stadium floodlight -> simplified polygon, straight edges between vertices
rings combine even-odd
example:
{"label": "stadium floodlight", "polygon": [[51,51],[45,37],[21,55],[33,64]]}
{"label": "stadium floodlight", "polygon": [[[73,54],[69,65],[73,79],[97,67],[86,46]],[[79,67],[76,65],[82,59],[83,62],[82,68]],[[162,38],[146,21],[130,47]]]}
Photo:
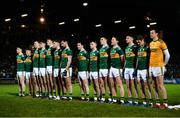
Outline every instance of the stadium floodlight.
{"label": "stadium floodlight", "polygon": [[150,25],[156,25],[157,23],[158,22],[154,22],[150,23]]}
{"label": "stadium floodlight", "polygon": [[40,11],[41,11],[42,14],[44,11],[44,9],[42,7]]}
{"label": "stadium floodlight", "polygon": [[64,25],[66,23],[64,22],[60,22],[59,25]]}
{"label": "stadium floodlight", "polygon": [[27,17],[29,15],[27,14],[22,14],[21,17]]}
{"label": "stadium floodlight", "polygon": [[44,17],[40,17],[40,22],[43,23],[45,22],[45,18]]}
{"label": "stadium floodlight", "polygon": [[131,27],[128,28],[130,29],[135,29],[136,27],[135,26],[131,26]]}
{"label": "stadium floodlight", "polygon": [[102,25],[103,24],[99,24],[95,25],[95,27],[101,27]]}
{"label": "stadium floodlight", "polygon": [[83,4],[84,7],[88,6],[88,4],[89,3],[85,2]]}
{"label": "stadium floodlight", "polygon": [[121,23],[123,21],[120,20],[114,21],[115,25],[117,23]]}
{"label": "stadium floodlight", "polygon": [[149,26],[151,25],[147,25],[147,28],[151,27]]}
{"label": "stadium floodlight", "polygon": [[80,20],[78,18],[73,20],[74,22],[78,22]]}
{"label": "stadium floodlight", "polygon": [[25,28],[27,26],[25,25],[21,25],[21,28]]}
{"label": "stadium floodlight", "polygon": [[12,21],[10,20],[12,19],[8,18],[4,20],[6,21],[4,22],[7,22]]}

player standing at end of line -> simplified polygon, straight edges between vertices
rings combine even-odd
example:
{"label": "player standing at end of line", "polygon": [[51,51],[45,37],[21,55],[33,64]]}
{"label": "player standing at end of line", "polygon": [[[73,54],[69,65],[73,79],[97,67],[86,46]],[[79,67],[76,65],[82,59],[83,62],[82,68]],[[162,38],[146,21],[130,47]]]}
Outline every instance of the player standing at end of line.
{"label": "player standing at end of line", "polygon": [[19,86],[19,96],[25,96],[25,69],[24,60],[25,58],[22,52],[22,49],[19,47],[17,47],[16,50],[17,54],[16,58],[17,62],[17,78]]}
{"label": "player standing at end of line", "polygon": [[[155,29],[151,29],[150,32],[150,36],[152,40],[149,46],[150,48],[150,56],[149,71],[149,75],[153,81],[153,85],[155,89],[155,93],[156,103],[154,106],[154,107],[161,108],[168,108],[168,103],[167,93],[166,89],[164,85],[164,77],[165,67],[169,60],[170,56],[166,43],[161,39],[159,39],[158,35],[158,31]],[[160,106],[160,94],[162,94],[163,102],[162,106],[161,104]]]}

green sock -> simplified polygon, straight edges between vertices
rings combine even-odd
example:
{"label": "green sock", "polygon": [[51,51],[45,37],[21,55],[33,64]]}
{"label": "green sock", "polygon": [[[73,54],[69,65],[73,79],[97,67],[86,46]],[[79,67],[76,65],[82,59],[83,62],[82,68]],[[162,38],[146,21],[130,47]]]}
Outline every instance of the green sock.
{"label": "green sock", "polygon": [[168,101],[168,99],[163,99],[163,103],[167,103]]}
{"label": "green sock", "polygon": [[62,95],[66,96],[68,94],[65,93]]}
{"label": "green sock", "polygon": [[120,100],[124,100],[124,97],[121,97]]}
{"label": "green sock", "polygon": [[160,103],[160,99],[156,99],[156,103]]}
{"label": "green sock", "polygon": [[105,94],[102,94],[102,97],[105,97]]}
{"label": "green sock", "polygon": [[97,94],[94,94],[94,97],[97,97]]}
{"label": "green sock", "polygon": [[128,101],[132,101],[132,97],[130,97],[129,96]]}

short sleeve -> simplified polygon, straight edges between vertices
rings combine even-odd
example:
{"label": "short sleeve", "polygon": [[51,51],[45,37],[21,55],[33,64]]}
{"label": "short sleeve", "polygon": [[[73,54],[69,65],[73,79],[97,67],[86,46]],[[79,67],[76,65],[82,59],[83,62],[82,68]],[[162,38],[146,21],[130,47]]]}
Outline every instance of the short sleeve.
{"label": "short sleeve", "polygon": [[67,50],[67,54],[68,56],[72,56],[72,50],[68,49],[70,50]]}
{"label": "short sleeve", "polygon": [[121,55],[125,55],[124,54],[123,50],[119,47],[118,49],[118,53]]}
{"label": "short sleeve", "polygon": [[165,42],[163,41],[161,44],[161,49],[163,50],[167,49],[167,46]]}

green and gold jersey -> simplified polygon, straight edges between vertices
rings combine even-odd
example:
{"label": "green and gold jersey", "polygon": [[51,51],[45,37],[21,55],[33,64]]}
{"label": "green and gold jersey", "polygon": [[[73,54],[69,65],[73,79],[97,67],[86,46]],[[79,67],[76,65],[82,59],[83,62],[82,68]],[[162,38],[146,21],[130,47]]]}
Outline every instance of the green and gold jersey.
{"label": "green and gold jersey", "polygon": [[91,72],[98,71],[98,64],[99,52],[96,50],[92,51],[90,53],[90,70]]}
{"label": "green and gold jersey", "polygon": [[61,56],[61,60],[60,64],[61,68],[66,68],[68,60],[68,56],[72,56],[72,50],[70,48],[66,48],[62,51]]}
{"label": "green and gold jersey", "polygon": [[33,56],[33,67],[38,68],[39,66],[39,50],[37,49],[35,49]]}
{"label": "green and gold jersey", "polygon": [[41,68],[45,68],[46,66],[46,49],[41,49],[39,52],[40,57],[39,62],[39,67]]}
{"label": "green and gold jersey", "polygon": [[60,61],[61,49],[56,49],[54,52],[54,68],[59,68],[60,66]]}
{"label": "green and gold jersey", "polygon": [[28,72],[32,72],[32,61],[31,56],[27,56],[24,62],[25,64],[25,71]]}
{"label": "green and gold jersey", "polygon": [[25,71],[24,59],[25,59],[23,54],[19,54],[16,56],[17,64],[17,71]]}
{"label": "green and gold jersey", "polygon": [[122,68],[121,56],[125,55],[124,54],[122,50],[119,46],[115,47],[112,47],[110,51],[111,63],[111,67],[119,69]]}
{"label": "green and gold jersey", "polygon": [[46,52],[46,66],[52,66],[53,64],[53,48],[51,47],[49,47]]}
{"label": "green and gold jersey", "polygon": [[138,48],[137,59],[137,69],[139,70],[148,69],[148,65],[149,61],[148,63],[149,59],[149,50],[148,46],[144,45],[145,46],[141,46]]}
{"label": "green and gold jersey", "polygon": [[132,46],[127,46],[125,49],[126,63],[125,68],[135,68],[136,63],[136,59],[137,47],[136,45],[130,45]]}
{"label": "green and gold jersey", "polygon": [[101,47],[99,51],[100,55],[99,59],[100,57],[99,61],[100,59],[99,64],[99,68],[102,69],[108,69],[108,62],[109,50],[109,46],[107,45],[105,45]]}
{"label": "green and gold jersey", "polygon": [[88,71],[88,59],[89,55],[88,55],[87,51],[83,50],[84,51],[80,51],[77,56],[78,58],[78,71]]}

